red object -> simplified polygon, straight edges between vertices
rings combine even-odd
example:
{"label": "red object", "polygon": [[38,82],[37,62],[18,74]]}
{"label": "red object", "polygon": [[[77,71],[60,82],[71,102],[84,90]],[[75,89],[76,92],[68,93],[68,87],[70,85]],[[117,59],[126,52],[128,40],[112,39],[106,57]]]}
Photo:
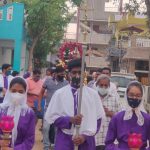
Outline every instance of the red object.
{"label": "red object", "polygon": [[129,134],[128,140],[128,144],[129,148],[135,148],[140,149],[143,143],[142,142],[142,135],[141,134],[131,133],[133,134]]}
{"label": "red object", "polygon": [[0,122],[0,129],[4,132],[12,132],[12,131],[14,127],[14,119],[13,121],[14,117],[10,116],[2,116]]}
{"label": "red object", "polygon": [[75,54],[76,50],[79,52],[81,58],[82,54],[82,44],[73,42],[67,42],[65,43],[60,47],[59,51],[60,55],[59,55],[61,60],[64,61],[65,57],[65,53],[66,49],[69,49],[69,59],[72,59],[73,55],[74,52]]}

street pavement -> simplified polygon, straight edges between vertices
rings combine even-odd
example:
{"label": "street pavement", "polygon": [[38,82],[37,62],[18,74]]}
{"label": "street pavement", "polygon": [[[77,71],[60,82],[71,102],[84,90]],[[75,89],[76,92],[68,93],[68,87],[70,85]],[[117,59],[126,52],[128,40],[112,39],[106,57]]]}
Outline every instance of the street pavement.
{"label": "street pavement", "polygon": [[36,126],[35,140],[35,142],[34,146],[32,150],[43,150],[42,137],[43,139],[42,132],[38,129],[40,129],[42,124],[42,120],[38,120],[38,122]]}

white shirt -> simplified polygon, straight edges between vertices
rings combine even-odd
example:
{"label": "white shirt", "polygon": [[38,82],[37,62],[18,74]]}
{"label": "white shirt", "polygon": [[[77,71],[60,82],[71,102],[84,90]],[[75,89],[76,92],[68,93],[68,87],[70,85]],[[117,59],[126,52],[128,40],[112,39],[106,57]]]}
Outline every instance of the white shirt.
{"label": "white shirt", "polygon": [[[83,119],[80,128],[80,134],[84,134],[88,136],[93,136],[96,134],[97,128],[97,120],[104,117],[105,115],[105,114],[101,101],[99,100],[99,96],[97,92],[94,90],[84,85],[83,90],[81,110],[81,114],[83,115]],[[51,124],[55,122],[59,117],[68,116],[73,117],[74,115],[74,100],[70,84],[56,91],[52,97],[46,112],[45,117],[46,121]],[[74,127],[73,125],[71,129],[62,129],[62,133],[63,132],[66,134],[73,135],[74,131]]]}
{"label": "white shirt", "polygon": [[[113,112],[116,113],[121,110],[121,108],[117,94],[116,97],[113,93],[113,95],[111,94],[109,94],[106,96],[102,99],[101,98],[103,106],[107,108],[108,110]],[[105,145],[105,140],[109,124],[109,123],[111,119],[111,118],[106,116],[106,118],[101,124],[100,131],[96,134],[95,138],[96,144],[96,146],[103,145]]]}

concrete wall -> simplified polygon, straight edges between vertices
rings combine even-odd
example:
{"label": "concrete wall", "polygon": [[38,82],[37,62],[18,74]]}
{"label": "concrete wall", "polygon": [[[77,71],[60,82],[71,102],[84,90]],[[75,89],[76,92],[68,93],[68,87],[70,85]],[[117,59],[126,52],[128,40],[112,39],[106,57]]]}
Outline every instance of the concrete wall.
{"label": "concrete wall", "polygon": [[[21,53],[23,45],[24,23],[24,4],[20,3],[13,3],[3,6],[0,7],[0,10],[3,11],[3,17],[0,21],[0,39],[2,42],[3,46],[0,43],[0,47],[3,47],[5,49],[7,49],[7,46],[11,44],[12,41],[14,41],[14,44],[12,49],[14,49],[14,55],[12,65],[13,63],[13,69],[19,71],[20,71],[21,61]],[[10,7],[12,10],[11,19],[9,19],[10,14]],[[3,43],[3,41],[4,41],[6,42]]]}
{"label": "concrete wall", "polygon": [[[88,7],[89,11],[88,10],[88,15],[87,15],[89,20],[101,20],[105,21],[103,20],[108,20],[109,15],[110,17],[110,12],[105,12],[105,2],[108,2],[108,0],[87,0]],[[81,19],[85,18],[84,17],[84,12],[85,11],[81,10]],[[93,15],[92,13],[93,7],[94,8]]]}

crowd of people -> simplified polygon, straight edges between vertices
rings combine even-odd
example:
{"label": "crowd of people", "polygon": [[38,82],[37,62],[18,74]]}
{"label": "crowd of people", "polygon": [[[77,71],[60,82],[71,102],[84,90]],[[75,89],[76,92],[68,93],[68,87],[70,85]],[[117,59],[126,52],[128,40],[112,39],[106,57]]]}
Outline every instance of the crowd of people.
{"label": "crowd of people", "polygon": [[[33,146],[35,143],[35,129],[38,118],[42,119],[42,124],[41,129],[43,136],[43,150],[48,150],[52,149],[57,150],[133,150],[150,150],[150,116],[143,107],[143,91],[142,84],[137,81],[132,81],[128,86],[124,98],[126,102],[123,107],[117,91],[117,87],[111,80],[111,69],[107,67],[101,68],[91,74],[93,75],[87,77],[87,83],[83,85],[82,94],[80,89],[81,79],[81,59],[74,59],[68,62],[67,75],[66,74],[66,70],[61,66],[52,67],[47,69],[45,77],[41,79],[41,72],[39,69],[35,69],[31,72],[27,72],[21,77],[17,71],[11,71],[12,69],[11,65],[7,64],[2,64],[2,74],[0,74],[0,121],[3,116],[12,116],[14,121],[14,127],[11,133],[11,141],[0,136],[0,148],[3,150],[32,150]],[[4,131],[0,128],[0,135],[3,135]],[[82,100],[80,104],[80,95],[82,95]],[[129,138],[133,136],[133,140]]]}

